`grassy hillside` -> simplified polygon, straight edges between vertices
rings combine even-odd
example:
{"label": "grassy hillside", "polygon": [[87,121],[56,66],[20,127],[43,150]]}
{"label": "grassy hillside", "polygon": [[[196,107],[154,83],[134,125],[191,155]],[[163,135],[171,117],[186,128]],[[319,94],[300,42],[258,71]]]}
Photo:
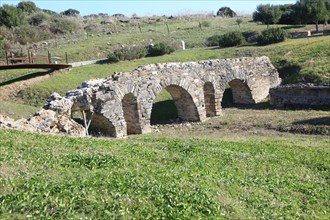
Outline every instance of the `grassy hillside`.
{"label": "grassy hillside", "polygon": [[242,142],[231,142],[205,139],[135,138],[126,140],[90,139],[55,137],[0,129],[0,135],[7,138],[0,139],[0,215],[0,219],[53,218],[88,218],[95,219],[122,218],[126,219],[135,218],[180,218],[193,219],[197,218],[214,219],[230,218],[238,219],[305,218],[326,219],[328,215],[330,194],[329,185],[330,162],[329,139],[317,139],[310,148],[303,140],[290,144],[286,142],[274,140],[263,141],[253,140]]}
{"label": "grassy hillside", "polygon": [[[264,25],[258,25],[250,20],[252,19],[250,16],[242,17],[243,23],[240,29],[235,22],[236,18],[225,18],[202,15],[198,16],[193,15],[189,16],[175,17],[174,19],[160,18],[154,18],[130,19],[128,23],[122,23],[117,20],[111,20],[114,24],[104,25],[99,24],[102,20],[89,20],[89,26],[93,26],[95,30],[88,31],[86,35],[75,35],[74,38],[67,36],[63,39],[54,39],[49,41],[49,45],[45,48],[41,48],[38,50],[40,54],[47,55],[47,49],[54,55],[63,56],[67,51],[70,62],[100,58],[106,57],[108,53],[121,46],[144,45],[161,41],[166,41],[177,46],[181,45],[181,40],[185,40],[187,48],[205,47],[206,38],[216,34],[223,34],[229,31],[235,30],[248,31],[261,31],[267,27]],[[105,34],[112,30],[114,33],[110,35]],[[199,26],[200,22],[203,25],[201,30]],[[168,32],[166,24],[168,25],[169,33]],[[141,33],[140,30],[138,24],[141,28]]]}
{"label": "grassy hillside", "polygon": [[74,68],[69,71],[44,81],[22,91],[19,98],[26,104],[37,106],[43,105],[48,96],[55,91],[63,95],[69,90],[74,89],[84,81],[89,79],[106,77],[111,76],[113,72],[128,71],[143,65],[151,63],[195,61],[211,59],[218,59],[239,57],[246,56],[261,56],[265,55],[270,57],[272,62],[279,70],[283,83],[312,82],[330,82],[330,52],[329,36],[315,38],[294,40],[289,40],[286,42],[265,46],[246,46],[230,48],[214,49],[195,49],[183,51],[178,51],[170,55],[166,55],[161,57],[153,57],[130,61],[126,61],[113,64],[98,64],[79,67]]}
{"label": "grassy hillside", "polygon": [[3,115],[7,116],[14,119],[27,118],[28,118],[33,115],[33,114],[39,110],[39,108],[37,107],[30,106],[7,101],[1,101],[0,110],[0,114]]}
{"label": "grassy hillside", "polygon": [[[181,49],[181,40],[184,40],[187,49],[206,47],[206,39],[215,34],[219,35],[224,34],[230,31],[253,32],[260,32],[266,28],[266,25],[260,25],[252,21],[252,16],[241,17],[243,21],[240,28],[236,23],[236,18],[226,18],[201,15],[200,16],[193,15],[189,16],[183,16],[172,19],[162,18],[158,19],[154,18],[131,19],[127,25],[116,21],[116,24],[104,25],[99,24],[103,20],[92,20],[88,22],[97,30],[88,32],[87,35],[76,35],[73,37],[68,36],[64,39],[51,40],[46,48],[40,48],[40,54],[47,55],[47,49],[55,56],[63,56],[67,51],[70,62],[77,61],[101,58],[107,57],[107,55],[115,49],[123,46],[128,47],[134,45],[147,45],[151,43],[166,42],[174,45]],[[313,30],[315,26],[311,25],[302,26],[300,25],[272,25],[285,28],[289,32],[294,32],[306,30]],[[105,34],[114,29],[119,31],[110,35]],[[168,25],[169,33],[167,29],[166,24]],[[141,28],[140,33],[139,24]],[[201,23],[201,29],[199,26]]]}

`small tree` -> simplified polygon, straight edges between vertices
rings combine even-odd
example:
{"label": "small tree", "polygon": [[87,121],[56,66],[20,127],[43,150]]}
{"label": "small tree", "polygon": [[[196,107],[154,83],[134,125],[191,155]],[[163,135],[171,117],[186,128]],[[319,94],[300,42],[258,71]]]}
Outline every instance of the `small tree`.
{"label": "small tree", "polygon": [[37,13],[31,16],[28,20],[30,25],[37,26],[38,26],[47,19],[48,16],[45,13],[41,12],[39,13]]}
{"label": "small tree", "polygon": [[243,36],[241,32],[237,31],[232,31],[234,32],[229,32],[221,36],[220,35],[219,42],[219,46],[222,47],[228,47],[237,46],[243,44],[245,41]]}
{"label": "small tree", "polygon": [[236,22],[240,29],[240,25],[243,21],[243,19],[242,18],[238,18],[237,17]]}
{"label": "small tree", "polygon": [[222,7],[218,10],[217,15],[217,16],[226,17],[235,17],[237,15],[233,10],[228,7]]}
{"label": "small tree", "polygon": [[34,2],[30,1],[23,1],[19,3],[18,2],[17,8],[29,14],[33,13],[38,11],[39,9],[35,4]]}
{"label": "small tree", "polygon": [[25,17],[21,10],[13,6],[5,4],[1,7],[0,8],[0,25],[3,25],[10,28],[13,27],[15,27],[26,23],[27,22]]}
{"label": "small tree", "polygon": [[327,4],[326,0],[302,0],[298,3],[298,7],[302,12],[302,20],[305,22],[311,22],[315,23],[316,29],[317,32],[319,29],[319,23],[320,21],[328,19],[329,15],[330,14],[328,9],[327,8]]}
{"label": "small tree", "polygon": [[73,9],[69,9],[60,13],[66,16],[75,16],[80,14],[81,13],[77,10]]}
{"label": "small tree", "polygon": [[262,31],[262,33],[258,36],[257,41],[259,45],[266,45],[281,42],[286,40],[287,35],[286,31],[277,27],[275,28],[270,28]]}
{"label": "small tree", "polygon": [[261,5],[258,5],[256,10],[253,14],[253,20],[262,22],[267,25],[267,29],[271,23],[272,24],[278,23],[279,19],[281,18],[281,14],[282,14],[279,6],[276,6],[268,4],[264,5],[260,4]]}

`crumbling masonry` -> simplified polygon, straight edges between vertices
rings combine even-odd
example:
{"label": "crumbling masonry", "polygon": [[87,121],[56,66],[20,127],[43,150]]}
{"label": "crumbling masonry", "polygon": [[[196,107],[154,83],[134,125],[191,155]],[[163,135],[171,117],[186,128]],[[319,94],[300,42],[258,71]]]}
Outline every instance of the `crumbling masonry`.
{"label": "crumbling masonry", "polygon": [[[84,127],[89,129],[87,134],[115,137],[124,137],[130,134],[138,134],[150,132],[150,120],[154,99],[165,88],[171,95],[177,108],[178,117],[186,121],[202,121],[209,117],[221,115],[221,102],[226,86],[231,86],[234,102],[239,103],[251,104],[259,102],[268,96],[270,88],[280,85],[280,79],[277,71],[271,63],[268,57],[257,57],[249,58],[214,60],[195,62],[175,63],[153,64],[140,67],[130,72],[116,73],[110,78],[91,80],[85,82],[75,90],[70,91],[63,97],[53,94],[50,98],[42,111],[55,111],[57,116],[61,118],[61,124],[56,124],[51,129],[75,135],[83,135]],[[84,126],[76,124],[70,117],[75,112],[84,112]],[[63,130],[63,118],[67,118],[66,124],[73,125],[73,130],[67,127]]]}

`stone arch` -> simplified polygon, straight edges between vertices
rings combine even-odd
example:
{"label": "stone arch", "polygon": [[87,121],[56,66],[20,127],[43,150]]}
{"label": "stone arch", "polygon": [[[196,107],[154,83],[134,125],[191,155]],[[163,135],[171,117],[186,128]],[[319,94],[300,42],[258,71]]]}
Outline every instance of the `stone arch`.
{"label": "stone arch", "polygon": [[[165,90],[170,93],[175,104],[177,111],[178,117],[186,121],[200,121],[200,116],[196,105],[191,95],[187,90],[180,86],[172,84],[169,85],[164,87]],[[151,115],[152,107],[150,112],[149,115]],[[161,88],[158,92],[158,94],[161,90]]]}
{"label": "stone arch", "polygon": [[255,102],[255,100],[253,99],[251,90],[247,84],[242,80],[238,79],[233,79],[228,83],[232,91],[233,101],[234,103],[243,104],[254,104]]}
{"label": "stone arch", "polygon": [[125,95],[122,100],[122,106],[124,118],[126,122],[127,135],[128,134],[140,134],[142,133],[140,121],[139,116],[139,111],[138,107],[137,98],[131,93],[129,93]]}
{"label": "stone arch", "polygon": [[215,90],[213,84],[210,82],[206,82],[203,87],[204,95],[205,109],[206,113],[206,117],[213,117],[217,115],[216,106],[215,94]]}
{"label": "stone arch", "polygon": [[90,135],[95,136],[116,137],[117,137],[117,133],[115,127],[110,120],[101,114],[99,113],[94,113],[91,117],[91,122],[88,131]]}

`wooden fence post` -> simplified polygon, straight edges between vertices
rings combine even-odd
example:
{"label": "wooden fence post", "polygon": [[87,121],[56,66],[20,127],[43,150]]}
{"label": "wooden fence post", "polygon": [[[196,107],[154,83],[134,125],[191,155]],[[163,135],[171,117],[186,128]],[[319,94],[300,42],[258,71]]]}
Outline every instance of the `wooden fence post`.
{"label": "wooden fence post", "polygon": [[28,49],[28,56],[29,64],[31,64],[31,62],[30,51]]}
{"label": "wooden fence post", "polygon": [[6,49],[5,51],[6,61],[7,65],[9,65],[8,54]]}
{"label": "wooden fence post", "polygon": [[142,32],[141,27],[139,23],[138,22],[138,26],[139,28],[141,34]]}
{"label": "wooden fence post", "polygon": [[31,61],[32,65],[34,63],[33,58],[33,54],[34,53],[30,52]]}
{"label": "wooden fence post", "polygon": [[51,55],[48,49],[48,59],[50,65],[51,63]]}
{"label": "wooden fence post", "polygon": [[169,35],[170,33],[170,31],[167,23],[166,24],[167,29]]}
{"label": "wooden fence post", "polygon": [[65,52],[66,65],[67,63],[68,65],[68,59],[67,52]]}

